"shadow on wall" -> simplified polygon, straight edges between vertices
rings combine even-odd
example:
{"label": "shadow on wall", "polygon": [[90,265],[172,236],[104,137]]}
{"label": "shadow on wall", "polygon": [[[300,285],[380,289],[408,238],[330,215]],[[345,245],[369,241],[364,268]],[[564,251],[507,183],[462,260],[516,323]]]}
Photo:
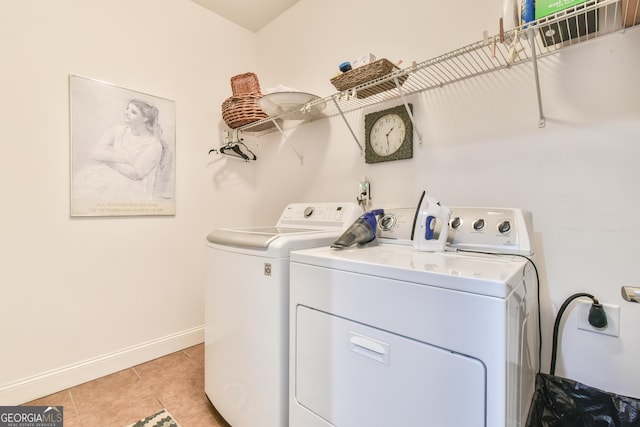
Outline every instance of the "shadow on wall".
{"label": "shadow on wall", "polygon": [[[318,120],[284,131],[284,137],[277,129],[274,133],[255,139],[256,154],[258,155],[257,168],[259,179],[257,186],[257,202],[265,205],[276,204],[280,210],[287,204],[312,199],[320,201],[315,197],[309,195],[313,188],[321,187],[325,181],[323,170],[327,162],[332,162],[331,153],[332,147],[336,142],[332,137],[332,128],[335,118]],[[336,169],[336,174],[342,173]]]}

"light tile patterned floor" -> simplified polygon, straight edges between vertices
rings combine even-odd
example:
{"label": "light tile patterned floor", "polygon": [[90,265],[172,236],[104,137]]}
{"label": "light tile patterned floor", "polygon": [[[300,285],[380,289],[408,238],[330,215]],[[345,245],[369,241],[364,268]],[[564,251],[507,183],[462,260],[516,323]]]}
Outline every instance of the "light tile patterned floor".
{"label": "light tile patterned floor", "polygon": [[42,398],[25,404],[29,405],[64,406],[64,427],[124,427],[166,408],[182,427],[230,427],[217,412],[204,393],[204,345],[201,344],[166,356]]}

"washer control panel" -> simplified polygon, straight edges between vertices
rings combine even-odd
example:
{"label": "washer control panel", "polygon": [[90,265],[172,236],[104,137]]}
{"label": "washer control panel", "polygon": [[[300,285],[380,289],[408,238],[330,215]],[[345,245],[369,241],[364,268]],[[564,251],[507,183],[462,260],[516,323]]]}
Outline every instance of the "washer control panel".
{"label": "washer control panel", "polygon": [[349,202],[339,203],[296,203],[288,205],[284,210],[280,217],[276,226],[281,227],[298,227],[302,226],[312,229],[326,229],[330,230],[334,229],[341,230],[349,226],[363,213],[361,208],[358,204]]}

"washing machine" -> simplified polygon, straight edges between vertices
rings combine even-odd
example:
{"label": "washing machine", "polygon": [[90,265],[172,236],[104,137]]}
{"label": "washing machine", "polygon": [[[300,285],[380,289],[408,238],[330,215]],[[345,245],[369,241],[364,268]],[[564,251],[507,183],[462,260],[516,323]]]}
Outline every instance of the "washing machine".
{"label": "washing machine", "polygon": [[415,209],[385,209],[385,215],[378,222],[379,244],[340,250],[324,247],[291,252],[290,314],[290,427],[421,426],[472,427],[515,427],[524,425],[533,393],[539,358],[536,267],[526,258],[531,255],[532,222],[530,214],[518,209],[454,208],[448,225],[449,239],[446,252],[423,252],[414,250],[411,231],[414,227]]}
{"label": "washing machine", "polygon": [[217,229],[207,235],[205,253],[205,392],[220,414],[234,427],[288,427],[288,347],[289,259],[291,250],[328,245],[340,235],[363,211],[356,203],[311,203],[287,205],[275,226]]}

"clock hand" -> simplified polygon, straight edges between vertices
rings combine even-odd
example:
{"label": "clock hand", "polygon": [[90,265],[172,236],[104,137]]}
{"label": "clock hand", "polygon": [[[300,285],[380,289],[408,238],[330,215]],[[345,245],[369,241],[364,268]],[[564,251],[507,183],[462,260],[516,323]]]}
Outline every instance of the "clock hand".
{"label": "clock hand", "polygon": [[391,133],[395,126],[393,127],[392,127],[386,135],[387,137],[387,139],[390,133]]}

